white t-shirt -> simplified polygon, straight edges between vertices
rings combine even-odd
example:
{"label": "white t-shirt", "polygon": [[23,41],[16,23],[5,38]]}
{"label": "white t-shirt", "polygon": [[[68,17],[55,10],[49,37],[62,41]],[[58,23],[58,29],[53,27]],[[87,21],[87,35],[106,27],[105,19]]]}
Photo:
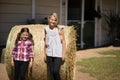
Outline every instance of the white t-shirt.
{"label": "white t-shirt", "polygon": [[46,52],[47,56],[56,57],[62,57],[62,45],[60,37],[60,33],[59,30],[60,30],[64,27],[63,26],[59,26],[59,29],[58,28],[50,29],[49,26],[47,26],[45,27],[46,35],[46,40],[45,38],[46,42],[46,47],[47,45]]}

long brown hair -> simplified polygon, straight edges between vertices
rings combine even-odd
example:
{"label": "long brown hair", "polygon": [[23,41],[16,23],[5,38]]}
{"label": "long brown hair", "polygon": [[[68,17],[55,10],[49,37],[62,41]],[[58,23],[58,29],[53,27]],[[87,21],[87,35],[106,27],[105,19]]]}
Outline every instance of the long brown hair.
{"label": "long brown hair", "polygon": [[33,45],[34,44],[33,37],[31,33],[30,33],[28,28],[25,27],[21,29],[21,30],[17,35],[17,37],[15,41],[15,45],[17,45],[17,44],[21,37],[20,37],[23,32],[27,32],[29,36],[28,35],[28,39],[32,41]]}

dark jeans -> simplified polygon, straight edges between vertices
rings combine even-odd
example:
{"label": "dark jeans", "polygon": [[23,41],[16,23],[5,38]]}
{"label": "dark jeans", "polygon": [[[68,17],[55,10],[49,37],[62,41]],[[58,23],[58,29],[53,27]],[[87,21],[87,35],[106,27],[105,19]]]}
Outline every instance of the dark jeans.
{"label": "dark jeans", "polygon": [[29,62],[28,61],[26,62],[22,61],[18,61],[14,60],[15,71],[14,72],[14,80],[20,80],[18,79],[23,80],[25,80],[25,78],[28,68]]}
{"label": "dark jeans", "polygon": [[48,57],[47,55],[47,64],[50,71],[50,76],[51,80],[61,80],[60,75],[60,69],[62,61],[62,59],[58,57]]}

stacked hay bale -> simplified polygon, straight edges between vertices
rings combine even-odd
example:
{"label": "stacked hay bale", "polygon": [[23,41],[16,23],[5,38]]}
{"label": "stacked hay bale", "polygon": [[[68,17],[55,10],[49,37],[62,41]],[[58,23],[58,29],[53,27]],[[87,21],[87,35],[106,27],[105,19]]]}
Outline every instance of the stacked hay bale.
{"label": "stacked hay bale", "polygon": [[[10,79],[11,80],[13,79],[13,75],[15,75],[13,73],[14,69],[12,68],[10,63],[11,59],[11,53],[14,46],[14,43],[17,36],[17,33],[22,29],[20,28],[27,27],[28,27],[33,36],[34,43],[35,43],[34,47],[34,51],[35,57],[34,55],[35,59],[34,57],[33,67],[32,68],[28,70],[28,79],[31,80],[48,80],[49,78],[49,76],[47,72],[47,66],[45,62],[44,61],[44,35],[45,37],[44,33],[44,29],[45,25],[17,25],[19,26],[15,26],[12,28],[8,38],[6,48],[4,52],[5,56],[5,62],[8,75]],[[76,36],[74,28],[71,26],[65,26],[65,36],[67,48],[66,56],[66,60],[64,64],[62,65],[60,73],[61,73],[62,80],[74,80],[74,71],[75,61],[76,45],[76,39],[75,34]]]}

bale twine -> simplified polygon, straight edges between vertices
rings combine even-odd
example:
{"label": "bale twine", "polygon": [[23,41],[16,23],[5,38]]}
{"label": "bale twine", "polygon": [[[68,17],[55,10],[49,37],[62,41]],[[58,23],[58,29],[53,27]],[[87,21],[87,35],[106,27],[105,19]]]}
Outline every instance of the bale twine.
{"label": "bale twine", "polygon": [[[45,25],[35,24],[37,25],[19,25],[15,26],[12,28],[8,37],[6,48],[4,52],[5,54],[5,62],[8,75],[10,80],[13,80],[13,75],[14,75],[13,73],[14,69],[12,68],[10,63],[11,59],[11,52],[14,46],[14,43],[17,36],[17,34],[21,29],[21,28],[25,27],[29,28],[30,31],[33,36],[34,44],[35,44],[34,47],[34,55],[35,53],[34,58],[33,66],[32,68],[28,70],[28,72],[27,76],[28,80],[49,80],[49,76],[47,72],[48,72],[47,70],[47,66],[45,62],[44,61],[44,35],[45,37],[44,33],[44,29]],[[74,68],[75,64],[76,42],[75,31],[73,27],[71,26],[65,26],[65,30],[64,28],[65,34],[66,44],[67,48],[66,57],[65,63],[62,66],[60,72],[62,80],[74,80],[74,75],[75,71]]]}

